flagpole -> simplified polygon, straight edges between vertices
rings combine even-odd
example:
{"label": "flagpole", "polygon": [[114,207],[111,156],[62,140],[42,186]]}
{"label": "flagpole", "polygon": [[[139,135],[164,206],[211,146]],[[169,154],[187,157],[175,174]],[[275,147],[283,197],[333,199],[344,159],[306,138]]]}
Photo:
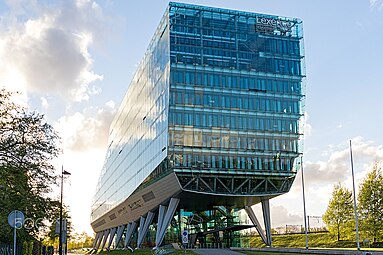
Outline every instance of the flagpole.
{"label": "flagpole", "polygon": [[351,165],[352,175],[353,191],[354,209],[355,216],[356,230],[356,237],[357,249],[360,250],[359,236],[358,231],[358,215],[356,201],[355,183],[354,173],[353,162],[352,146],[352,142],[350,139],[350,153]]}
{"label": "flagpole", "polygon": [[305,229],[306,245],[306,249],[308,249],[308,234],[307,227],[306,210],[305,193],[304,179],[303,164],[303,156],[301,156],[301,172],[302,190],[303,200],[304,218]]}

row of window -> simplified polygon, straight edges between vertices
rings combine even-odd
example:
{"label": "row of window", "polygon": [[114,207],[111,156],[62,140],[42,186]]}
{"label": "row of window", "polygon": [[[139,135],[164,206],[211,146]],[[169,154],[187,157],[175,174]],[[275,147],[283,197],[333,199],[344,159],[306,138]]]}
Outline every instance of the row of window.
{"label": "row of window", "polygon": [[225,128],[233,130],[265,131],[284,132],[298,134],[299,128],[298,119],[276,118],[253,116],[249,116],[217,114],[209,112],[190,112],[174,110],[171,110],[169,114],[169,126],[179,125],[192,126],[200,128],[209,128],[213,127],[220,128]]}
{"label": "row of window", "polygon": [[[205,55],[200,54],[196,54],[194,49],[190,52],[171,51],[170,62],[172,63],[196,65],[206,65],[211,67],[228,68],[247,71],[253,71],[276,74],[287,75],[300,76],[302,73],[300,60],[283,59],[260,57],[252,59],[236,58],[226,57],[227,53],[225,50],[211,49],[206,49]],[[179,47],[188,51],[190,47],[186,46]]]}
{"label": "row of window", "polygon": [[[219,40],[205,37],[201,40],[201,39],[198,33],[193,36],[189,36],[176,34],[172,34],[170,38],[171,49],[176,51],[189,52],[179,47],[184,46],[190,46],[184,49],[195,49],[194,52],[199,54],[200,49],[209,50],[215,50],[217,49],[226,50],[225,52],[239,51],[253,53],[265,52],[266,53],[296,56],[300,57],[300,52],[299,41],[295,39],[290,39],[266,37],[260,37],[257,35],[248,35],[244,38],[235,40],[230,40],[223,38]],[[227,56],[231,56],[234,54],[230,54]]]}
{"label": "row of window", "polygon": [[171,84],[176,84],[197,85],[205,87],[227,88],[232,89],[230,88],[265,92],[291,94],[301,94],[301,82],[296,80],[277,79],[275,78],[263,78],[256,76],[234,74],[230,74],[217,72],[211,73],[207,71],[185,70],[172,68],[171,73]]}
{"label": "row of window", "polygon": [[171,156],[171,163],[174,167],[179,168],[197,169],[204,168],[224,170],[224,169],[243,170],[271,171],[290,171],[293,169],[294,161],[296,157],[291,158],[289,157],[282,157],[278,154],[272,157],[249,157],[241,156],[221,155],[191,154],[187,153],[181,154],[176,154],[176,153]]}
{"label": "row of window", "polygon": [[245,27],[239,27],[235,30],[218,29],[213,27],[206,26],[202,27],[190,26],[171,24],[171,32],[179,34],[195,34],[199,35],[201,34],[206,37],[216,37],[228,39],[233,40],[236,38],[245,40],[247,34],[252,35],[256,34],[265,33],[265,28],[271,28],[266,30],[268,35],[281,36],[284,38],[294,38],[299,37],[296,35],[296,31],[285,31],[285,33],[281,33],[273,28],[265,26],[259,26],[253,25]]}
{"label": "row of window", "polygon": [[216,133],[208,132],[208,130],[182,131],[180,130],[171,130],[169,133],[169,146],[175,146],[205,148],[216,148],[240,150],[246,151],[247,150],[253,151],[257,150],[262,151],[275,151],[294,152],[298,152],[298,137],[272,136],[273,137],[250,135],[240,135],[225,133]]}
{"label": "row of window", "polygon": [[233,109],[240,110],[247,110],[259,112],[281,113],[294,114],[299,114],[300,111],[298,99],[294,100],[293,99],[260,97],[256,95],[234,95],[209,93],[190,90],[183,91],[177,90],[176,91],[172,90],[170,98],[170,105],[179,105],[194,106],[218,108],[224,110],[229,110]]}
{"label": "row of window", "polygon": [[217,11],[217,12],[204,11],[188,9],[177,9],[176,13],[170,12],[170,22],[172,26],[178,26],[182,27],[186,26],[195,27],[210,27],[214,28],[218,30],[226,30],[246,32],[250,31],[254,31],[254,27],[258,24],[257,19],[258,14],[253,14],[252,16],[246,15],[233,15],[233,13],[228,14]]}

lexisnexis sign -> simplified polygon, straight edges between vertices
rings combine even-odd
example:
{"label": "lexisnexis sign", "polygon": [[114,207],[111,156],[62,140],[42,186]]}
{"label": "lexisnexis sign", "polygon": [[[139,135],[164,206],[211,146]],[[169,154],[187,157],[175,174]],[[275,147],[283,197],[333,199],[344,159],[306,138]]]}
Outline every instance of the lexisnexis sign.
{"label": "lexisnexis sign", "polygon": [[295,25],[295,22],[289,21],[280,20],[275,18],[260,17],[256,17],[256,30],[259,31],[272,32],[276,30],[281,32],[282,33],[291,32],[291,28]]}

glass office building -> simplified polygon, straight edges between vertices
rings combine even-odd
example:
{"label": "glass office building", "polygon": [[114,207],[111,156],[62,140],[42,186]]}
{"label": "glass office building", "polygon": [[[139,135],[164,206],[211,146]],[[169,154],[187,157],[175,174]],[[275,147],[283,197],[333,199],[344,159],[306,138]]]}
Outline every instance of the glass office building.
{"label": "glass office building", "polygon": [[109,147],[94,198],[91,219],[93,228],[98,234],[95,244],[104,246],[107,239],[112,240],[111,230],[116,228],[117,240],[122,225],[137,221],[149,212],[153,213],[150,225],[153,219],[160,225],[160,215],[156,210],[171,199],[177,200],[174,210],[181,209],[183,214],[201,212],[222,206],[228,209],[240,209],[261,202],[265,205],[264,213],[268,213],[268,200],[289,191],[297,171],[302,152],[305,75],[302,23],[300,19],[177,3],[170,3],[139,66],[110,128]]}

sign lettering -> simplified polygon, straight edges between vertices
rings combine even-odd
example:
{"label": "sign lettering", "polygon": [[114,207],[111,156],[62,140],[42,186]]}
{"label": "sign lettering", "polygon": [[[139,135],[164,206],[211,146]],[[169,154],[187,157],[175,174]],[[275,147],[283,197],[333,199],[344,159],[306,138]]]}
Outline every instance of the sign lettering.
{"label": "sign lettering", "polygon": [[285,21],[273,18],[261,17],[257,17],[256,22],[256,27],[257,31],[274,32],[274,30],[280,31],[282,33],[291,32],[291,28],[295,25],[295,22],[289,21]]}

